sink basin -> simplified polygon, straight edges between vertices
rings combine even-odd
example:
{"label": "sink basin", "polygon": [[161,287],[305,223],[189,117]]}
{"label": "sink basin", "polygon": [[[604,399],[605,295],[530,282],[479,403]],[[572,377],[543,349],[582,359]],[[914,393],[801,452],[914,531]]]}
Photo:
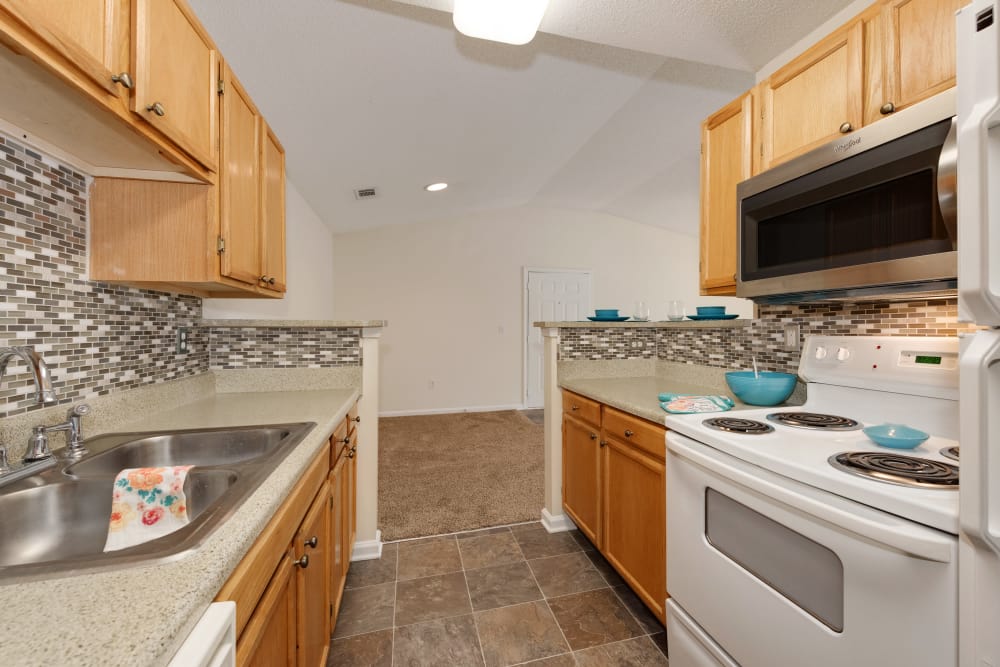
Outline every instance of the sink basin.
{"label": "sink basin", "polygon": [[[71,573],[78,570],[139,565],[179,557],[196,548],[229,518],[306,435],[313,429],[314,422],[247,427],[143,433],[107,434],[84,442],[90,453],[79,461],[60,460],[57,466],[0,488],[0,584]],[[115,477],[124,468],[164,466],[195,465],[184,482],[190,522],[173,533],[130,548],[104,554]]]}
{"label": "sink basin", "polygon": [[[152,467],[180,465],[212,466],[237,464],[264,456],[274,451],[291,434],[287,428],[258,428],[181,432],[143,437],[117,445],[71,465],[64,470],[67,474],[77,476],[108,475],[114,477],[120,471],[126,468]],[[102,437],[87,443],[88,450],[101,450]],[[117,440],[121,436],[107,436],[107,438]]]}
{"label": "sink basin", "polygon": [[[102,553],[107,535],[111,507],[113,479],[89,479],[48,484],[0,495],[0,567],[80,558]],[[189,519],[193,522],[207,510],[238,480],[238,474],[231,471],[194,469],[188,475],[185,487]],[[170,540],[171,535],[156,541]]]}

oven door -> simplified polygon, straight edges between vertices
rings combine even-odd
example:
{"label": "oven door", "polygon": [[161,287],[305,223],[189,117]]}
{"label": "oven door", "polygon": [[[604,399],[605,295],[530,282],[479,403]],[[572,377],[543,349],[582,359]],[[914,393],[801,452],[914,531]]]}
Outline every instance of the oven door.
{"label": "oven door", "polygon": [[955,537],[835,496],[749,464],[673,432],[667,435],[668,591],[678,606],[741,667],[773,667],[777,665],[809,665],[813,667],[871,666],[946,667],[957,664],[957,541]]}

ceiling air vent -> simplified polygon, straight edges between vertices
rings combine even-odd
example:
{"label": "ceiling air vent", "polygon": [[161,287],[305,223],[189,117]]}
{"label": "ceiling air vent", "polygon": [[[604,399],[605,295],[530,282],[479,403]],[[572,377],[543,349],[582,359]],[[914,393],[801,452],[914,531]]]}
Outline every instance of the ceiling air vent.
{"label": "ceiling air vent", "polygon": [[354,194],[356,199],[361,200],[375,198],[377,195],[376,189],[373,187],[369,188],[355,189]]}

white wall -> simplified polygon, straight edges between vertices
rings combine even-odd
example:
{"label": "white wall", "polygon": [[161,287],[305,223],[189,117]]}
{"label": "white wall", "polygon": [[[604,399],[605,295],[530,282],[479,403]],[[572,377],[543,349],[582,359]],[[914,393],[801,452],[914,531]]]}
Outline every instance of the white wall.
{"label": "white wall", "polygon": [[335,235],[334,305],[338,319],[388,319],[380,350],[382,363],[380,409],[384,412],[470,408],[520,405],[522,401],[523,307],[522,267],[592,269],[595,307],[617,307],[627,314],[639,298],[652,304],[654,319],[663,319],[666,300],[682,299],[690,311],[697,304],[725,304],[746,317],[752,316],[752,305],[747,300],[698,297],[698,238],[600,213],[555,209],[521,208],[486,212],[457,219]]}
{"label": "white wall", "polygon": [[291,182],[286,182],[286,274],[288,290],[284,299],[204,299],[203,304],[203,318],[212,319],[333,319],[333,235]]}

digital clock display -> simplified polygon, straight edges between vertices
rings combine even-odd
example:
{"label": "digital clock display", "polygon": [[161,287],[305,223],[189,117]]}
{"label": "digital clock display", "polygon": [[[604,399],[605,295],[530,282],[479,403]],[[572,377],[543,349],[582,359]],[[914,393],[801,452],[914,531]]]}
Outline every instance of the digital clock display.
{"label": "digital clock display", "polygon": [[942,356],[918,355],[915,358],[915,364],[937,365],[941,365],[942,361]]}

